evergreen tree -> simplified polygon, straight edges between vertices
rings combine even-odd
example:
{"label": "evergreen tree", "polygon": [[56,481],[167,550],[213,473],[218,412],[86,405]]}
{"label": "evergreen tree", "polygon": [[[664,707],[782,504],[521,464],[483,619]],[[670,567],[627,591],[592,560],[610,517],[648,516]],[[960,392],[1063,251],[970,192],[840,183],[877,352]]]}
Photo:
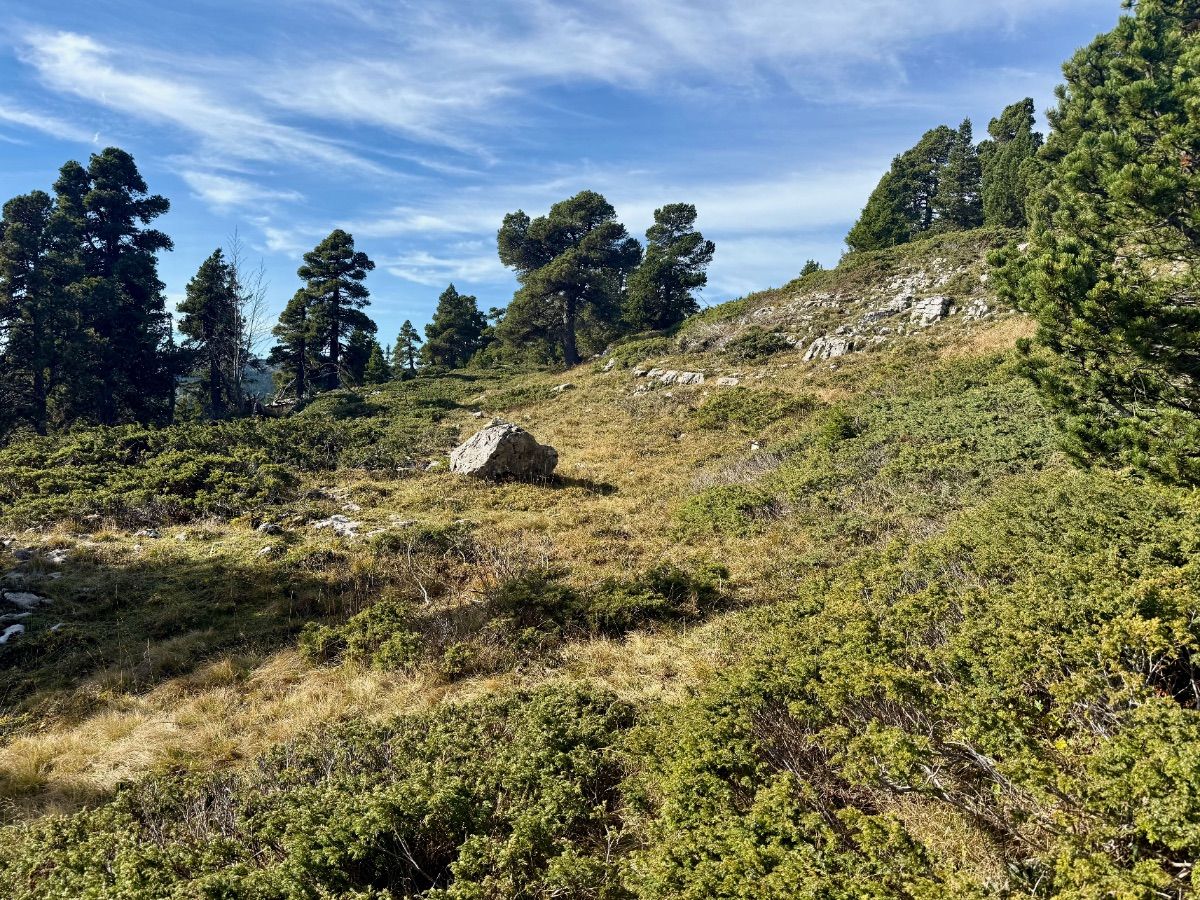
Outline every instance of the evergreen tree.
{"label": "evergreen tree", "polygon": [[425,328],[426,342],[421,351],[421,358],[426,364],[454,368],[463,366],[480,347],[480,338],[486,323],[478,309],[475,296],[460,294],[452,283],[440,296],[432,320]]}
{"label": "evergreen tree", "polygon": [[1200,483],[1200,288],[1195,277],[1200,268],[1200,166],[1200,11],[1194,0],[1141,0],[1111,33],[1099,37],[1064,66],[1066,81],[1050,119],[1053,131],[1042,153],[1047,169],[1043,186],[1030,205],[1031,222],[1026,253],[1012,247],[999,258],[1001,292],[1038,318],[1036,342],[1024,344],[1028,373],[1064,419],[1071,449],[1080,458],[1109,458],[1179,482]]}
{"label": "evergreen tree", "polygon": [[347,387],[354,387],[364,385],[366,377],[366,370],[371,357],[378,347],[377,341],[364,329],[356,328],[350,335],[345,346],[340,366],[340,385]]}
{"label": "evergreen tree", "polygon": [[409,375],[415,374],[419,354],[417,345],[421,343],[421,339],[417,330],[409,320],[405,320],[401,327],[394,350],[392,368],[394,376],[399,376],[402,372],[407,371]]}
{"label": "evergreen tree", "polygon": [[110,424],[124,421],[163,422],[170,414],[174,393],[174,359],[170,347],[170,321],[157,271],[157,252],[172,249],[172,241],[163,233],[145,226],[169,210],[169,202],[160,195],[151,195],[131,156],[118,148],[109,148],[91,157],[86,170],[77,161],[65,164],[55,185],[57,223],[65,262],[78,267],[79,277],[71,286],[72,302],[77,311],[79,341],[71,347],[70,417]]}
{"label": "evergreen tree", "polygon": [[[970,189],[971,162],[962,151],[962,133],[943,125],[926,132],[916,146],[897,157],[870,197],[858,221],[845,239],[851,251],[884,249],[910,241],[933,228],[943,214],[943,204],[950,198],[942,190],[942,182],[956,152],[961,159],[962,175],[957,186],[947,189],[952,195],[965,197]],[[970,123],[965,123],[968,140],[970,136]]]}
{"label": "evergreen tree", "polygon": [[629,279],[625,316],[626,325],[633,331],[656,330],[672,327],[700,309],[692,291],[707,284],[706,270],[714,255],[715,245],[694,228],[697,212],[695,206],[683,203],[667,205],[654,212],[655,224],[646,232],[647,244],[644,259]]}
{"label": "evergreen tree", "polygon": [[803,278],[823,270],[822,265],[817,261],[809,258],[804,265],[798,277]]}
{"label": "evergreen tree", "polygon": [[365,384],[377,385],[382,384],[390,380],[392,376],[391,368],[387,361],[387,356],[384,350],[377,341],[372,341],[369,356],[365,366],[363,380]]}
{"label": "evergreen tree", "polygon": [[6,399],[0,418],[0,435],[21,421],[43,436],[49,429],[51,414],[51,396],[59,385],[62,374],[61,359],[71,325],[71,315],[63,279],[69,274],[60,267],[61,257],[56,255],[53,202],[46,192],[39,191],[13,198],[4,205],[0,229],[0,386]]}
{"label": "evergreen tree", "polygon": [[187,285],[185,300],[179,304],[179,331],[186,339],[182,349],[185,357],[199,369],[201,392],[206,396],[209,416],[214,419],[222,419],[241,404],[236,387],[240,382],[240,373],[234,369],[241,364],[243,331],[238,286],[232,266],[226,260],[222,250],[218,248],[207,258]]}
{"label": "evergreen tree", "polygon": [[599,193],[586,191],[554,205],[547,216],[532,219],[521,210],[507,215],[497,236],[500,261],[515,271],[522,287],[514,297],[500,331],[513,342],[544,339],[559,345],[563,362],[570,366],[580,362],[577,334],[581,321],[600,328],[613,325],[619,315],[626,278],[641,260],[641,246],[616,219],[615,210]]}
{"label": "evergreen tree", "polygon": [[287,305],[272,332],[279,342],[269,353],[268,362],[277,367],[276,383],[279,394],[290,394],[303,403],[314,389],[313,374],[319,362],[315,359],[318,336],[314,320],[311,314],[312,300],[304,289],[299,289]]}
{"label": "evergreen tree", "polygon": [[311,251],[304,255],[304,263],[298,270],[299,277],[305,281],[305,290],[310,300],[309,318],[313,324],[323,356],[319,381],[324,388],[335,388],[344,378],[342,354],[350,335],[357,329],[373,335],[377,327],[362,310],[369,302],[369,291],[363,283],[368,272],[376,266],[365,253],[355,250],[353,237],[342,229],[336,229]]}
{"label": "evergreen tree", "polygon": [[973,136],[973,128],[970,119],[965,119],[959,128],[940,173],[936,195],[934,199],[934,211],[940,225],[947,230],[964,230],[980,227],[983,223],[983,212],[981,194],[981,163]]}
{"label": "evergreen tree", "polygon": [[1035,120],[1033,99],[1027,98],[1006,108],[999,117],[992,120],[989,126],[991,139],[980,144],[979,152],[982,168],[982,204],[985,223],[990,226],[1009,227],[1021,227],[1027,224],[1026,204],[1032,190],[1037,171],[1036,155],[1043,142],[1042,134],[1034,131]]}

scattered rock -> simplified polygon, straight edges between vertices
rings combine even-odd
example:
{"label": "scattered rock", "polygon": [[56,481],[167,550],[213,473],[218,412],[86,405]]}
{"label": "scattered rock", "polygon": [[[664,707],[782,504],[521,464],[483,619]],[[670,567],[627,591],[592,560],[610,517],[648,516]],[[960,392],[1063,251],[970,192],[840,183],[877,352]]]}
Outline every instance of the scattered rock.
{"label": "scattered rock", "polygon": [[161,535],[159,531],[155,529],[143,529],[135,533],[133,537],[142,538],[157,539],[161,537]]}
{"label": "scattered rock", "polygon": [[484,415],[483,411],[477,411],[472,411],[471,414],[472,417],[478,419],[482,418]]}
{"label": "scattered rock", "polygon": [[11,639],[25,632],[25,627],[21,624],[14,624],[7,627],[0,636],[0,644],[5,644]]}
{"label": "scattered rock", "polygon": [[16,548],[11,551],[11,555],[18,561],[28,561],[34,558],[33,551],[26,548]]}
{"label": "scattered rock", "polygon": [[278,548],[271,546],[267,546],[260,549],[256,554],[257,557],[266,557],[274,555],[278,552]]}
{"label": "scattered rock", "polygon": [[551,393],[559,394],[569,390],[573,390],[576,386],[572,383],[562,383],[551,389]]}
{"label": "scattered rock", "polygon": [[647,376],[650,370],[645,368],[637,367],[632,370],[632,376],[635,378],[642,378]]}
{"label": "scattered rock", "polygon": [[615,358],[609,360],[605,365],[602,370],[605,373],[612,371],[617,365],[617,361]]}
{"label": "scattered rock", "polygon": [[934,296],[917,301],[912,308],[909,320],[921,326],[926,326],[945,318],[949,311],[951,304],[950,298],[941,296]]}
{"label": "scattered rock", "polygon": [[64,548],[50,550],[44,557],[46,562],[55,565],[60,565],[66,562],[71,557],[71,551]]}
{"label": "scattered rock", "polygon": [[727,387],[738,386],[740,383],[740,378],[728,376],[717,377],[716,382],[717,386],[722,387]]}
{"label": "scattered rock", "polygon": [[967,307],[964,312],[964,319],[969,321],[981,319],[990,316],[991,312],[991,308],[985,299],[979,298],[975,298]]}
{"label": "scattered rock", "polygon": [[357,530],[362,526],[361,522],[354,521],[342,515],[333,515],[326,519],[312,523],[313,528],[319,530],[329,528],[339,537],[353,537],[357,535]]}
{"label": "scattered rock", "polygon": [[359,504],[352,502],[345,502],[342,506],[343,511],[353,513],[360,512],[362,508]]}
{"label": "scattered rock", "polygon": [[523,429],[510,423],[495,423],[481,430],[450,453],[450,464],[452,472],[483,478],[546,478],[552,474],[558,462],[558,454],[554,447],[539,444],[533,436]]}
{"label": "scattered rock", "polygon": [[805,361],[830,359],[843,356],[853,351],[856,347],[854,340],[848,338],[825,336],[816,339],[809,347],[804,357]]}
{"label": "scattered rock", "polygon": [[255,529],[256,533],[264,535],[278,535],[283,533],[283,529],[279,524],[271,522],[264,522]]}
{"label": "scattered rock", "polygon": [[4,592],[2,595],[4,600],[24,610],[30,610],[38,606],[51,604],[50,599],[30,592]]}
{"label": "scattered rock", "polygon": [[705,374],[698,372],[679,372],[674,382],[679,385],[694,385],[703,384],[705,380]]}

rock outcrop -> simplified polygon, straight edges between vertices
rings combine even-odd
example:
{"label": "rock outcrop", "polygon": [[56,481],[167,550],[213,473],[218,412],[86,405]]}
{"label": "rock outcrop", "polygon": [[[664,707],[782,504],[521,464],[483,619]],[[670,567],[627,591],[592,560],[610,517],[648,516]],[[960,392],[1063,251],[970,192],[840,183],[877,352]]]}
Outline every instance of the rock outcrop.
{"label": "rock outcrop", "polygon": [[451,470],[456,473],[481,478],[495,479],[506,478],[529,479],[547,478],[553,473],[558,461],[558,451],[551,446],[539,444],[531,434],[518,426],[509,423],[495,422],[482,429],[450,453]]}

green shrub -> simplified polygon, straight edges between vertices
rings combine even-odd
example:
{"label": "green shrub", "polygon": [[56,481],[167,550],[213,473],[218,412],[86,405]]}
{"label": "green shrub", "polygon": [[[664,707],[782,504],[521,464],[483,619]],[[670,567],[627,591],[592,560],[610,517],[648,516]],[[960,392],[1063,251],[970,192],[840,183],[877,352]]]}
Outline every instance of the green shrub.
{"label": "green shrub", "polygon": [[314,735],[265,756],[237,774],[203,777],[163,776],[123,791],[117,800],[91,812],[47,819],[24,830],[8,829],[0,868],[7,896],[17,900],[52,897],[221,897],[259,900],[304,897],[419,897],[436,900],[513,896],[585,896],[616,900],[631,896],[622,887],[613,837],[621,832],[619,793],[622,771],[615,748],[633,723],[632,709],[612,696],[569,686],[454,706],[380,725],[357,723]]}
{"label": "green shrub", "polygon": [[694,534],[713,533],[746,534],[760,526],[762,521],[772,514],[774,501],[768,493],[751,486],[736,484],[710,488],[686,500],[678,510],[676,518],[684,532]]}
{"label": "green shrub", "polygon": [[757,432],[778,421],[800,416],[816,407],[815,398],[787,393],[775,390],[764,390],[742,387],[734,387],[720,390],[708,396],[693,414],[694,420],[699,427],[711,429],[722,429],[734,427],[747,432]]}
{"label": "green shrub", "polygon": [[726,354],[741,361],[754,361],[794,349],[782,335],[753,325],[726,345]]}

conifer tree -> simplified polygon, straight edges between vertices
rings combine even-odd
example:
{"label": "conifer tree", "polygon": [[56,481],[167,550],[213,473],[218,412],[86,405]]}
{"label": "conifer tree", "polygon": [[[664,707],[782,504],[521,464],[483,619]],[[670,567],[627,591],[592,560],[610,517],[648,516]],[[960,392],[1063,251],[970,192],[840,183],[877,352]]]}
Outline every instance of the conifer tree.
{"label": "conifer tree", "polygon": [[55,250],[53,200],[43,191],[16,197],[4,204],[0,230],[0,388],[5,396],[4,410],[0,415],[0,435],[22,421],[39,434],[46,434],[51,423],[51,397],[60,385],[62,356],[72,325],[65,285],[66,276]]}
{"label": "conifer tree", "polygon": [[391,369],[387,362],[385,352],[378,342],[373,340],[370,347],[370,352],[364,370],[363,383],[374,385],[382,384],[390,380],[392,376]]}
{"label": "conifer tree", "polygon": [[422,360],[427,364],[454,368],[463,366],[480,347],[480,337],[487,322],[478,309],[475,296],[460,294],[452,283],[440,296],[432,320],[425,328],[426,342],[421,351]]}
{"label": "conifer tree", "polygon": [[543,339],[558,345],[563,362],[569,366],[579,363],[578,332],[582,320],[601,327],[614,324],[619,315],[626,278],[641,260],[641,246],[616,219],[615,210],[598,192],[584,191],[553,206],[548,215],[533,219],[522,211],[507,214],[498,233],[498,248],[501,262],[515,271],[522,286],[511,303],[500,331],[512,342]]}
{"label": "conifer tree", "polygon": [[1027,98],[1006,108],[999,117],[992,120],[989,126],[990,139],[980,145],[979,152],[982,168],[982,203],[985,224],[991,226],[1016,228],[1027,225],[1026,204],[1032,191],[1037,169],[1036,155],[1043,142],[1042,134],[1034,131],[1035,120],[1033,99]]}
{"label": "conifer tree", "polygon": [[394,350],[392,367],[394,375],[398,377],[402,372],[407,371],[409,375],[415,374],[419,354],[418,349],[421,339],[417,330],[410,320],[405,320],[401,327]]}
{"label": "conifer tree", "polygon": [[371,357],[378,345],[374,338],[365,329],[357,328],[350,335],[345,346],[340,366],[339,384],[345,387],[354,387],[364,385],[366,378],[366,369]]}
{"label": "conifer tree", "polygon": [[56,184],[56,216],[64,259],[78,266],[79,278],[71,286],[81,339],[70,350],[72,364],[69,417],[112,424],[124,421],[161,422],[170,415],[174,393],[174,357],[170,350],[170,323],[157,270],[157,252],[173,248],[170,238],[147,225],[170,208],[164,196],[151,195],[130,154],[112,147],[92,156],[86,169],[74,161],[63,166]]}
{"label": "conifer tree", "polygon": [[657,330],[672,327],[700,309],[692,291],[707,284],[706,270],[714,255],[715,245],[694,228],[697,212],[694,205],[678,203],[658,208],[654,214],[655,224],[646,232],[647,244],[644,259],[630,277],[624,317],[627,327],[634,331]]}
{"label": "conifer tree", "polygon": [[1026,252],[1011,248],[999,257],[1001,292],[1037,317],[1039,327],[1034,344],[1024,343],[1028,373],[1063,419],[1071,450],[1081,458],[1112,459],[1178,482],[1200,483],[1200,288],[1195,277],[1200,268],[1200,164],[1200,7],[1192,0],[1140,0],[1110,33],[1101,36],[1064,66],[1066,81],[1050,119],[1053,130],[1041,155],[1047,168],[1042,188],[1030,205],[1031,222]]}
{"label": "conifer tree", "polygon": [[299,289],[281,313],[278,324],[271,330],[278,342],[269,353],[268,362],[277,367],[276,382],[278,392],[282,395],[290,394],[303,403],[314,390],[313,373],[317,362],[315,358],[316,353],[317,331],[311,312],[312,300],[304,289]]}
{"label": "conifer tree", "polygon": [[814,274],[823,270],[822,265],[817,261],[812,259],[808,259],[801,270],[799,277],[804,278],[810,275]]}
{"label": "conifer tree", "polygon": [[956,133],[939,176],[937,191],[934,201],[934,211],[940,226],[948,230],[962,230],[976,228],[983,224],[981,164],[973,136],[973,128],[970,119],[965,119]]}
{"label": "conifer tree", "polygon": [[304,255],[304,263],[298,270],[299,277],[305,281],[305,291],[310,299],[309,317],[316,331],[317,341],[323,354],[319,381],[324,388],[335,388],[344,376],[342,354],[350,335],[357,329],[374,335],[376,326],[362,310],[369,302],[369,292],[363,282],[375,265],[365,253],[355,250],[353,236],[341,229],[336,229],[311,251]]}
{"label": "conifer tree", "polygon": [[222,419],[241,404],[235,388],[240,382],[240,374],[232,369],[242,361],[240,350],[243,334],[238,286],[232,266],[226,260],[222,250],[218,248],[207,258],[187,285],[185,300],[179,304],[179,331],[186,339],[182,349],[187,359],[198,366],[201,390],[207,399],[207,414],[214,419]]}

